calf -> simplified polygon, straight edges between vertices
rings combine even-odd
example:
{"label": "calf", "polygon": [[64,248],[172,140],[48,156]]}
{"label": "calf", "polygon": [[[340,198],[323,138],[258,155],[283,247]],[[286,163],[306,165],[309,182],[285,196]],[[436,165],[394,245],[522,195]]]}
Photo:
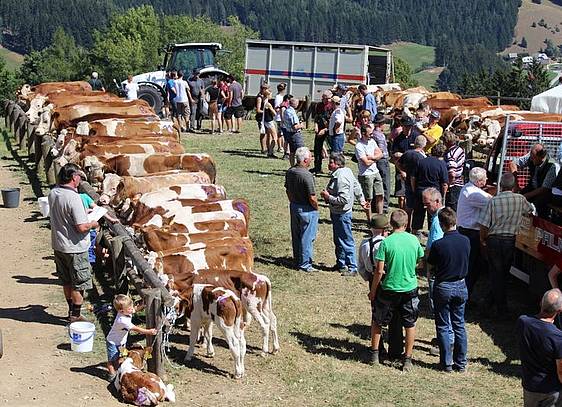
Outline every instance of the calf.
{"label": "calf", "polygon": [[214,357],[214,349],[212,345],[212,324],[215,322],[225,337],[234,360],[234,378],[238,379],[244,376],[244,359],[246,351],[246,342],[241,325],[241,306],[240,299],[232,290],[207,284],[194,284],[182,299],[186,304],[186,314],[190,319],[191,326],[189,348],[185,357],[185,361],[191,360],[195,351],[195,346],[198,338],[199,330],[202,326],[207,346],[207,356]]}
{"label": "calf", "polygon": [[167,400],[171,402],[175,402],[176,398],[172,384],[165,385],[161,379],[156,374],[141,371],[144,365],[144,361],[153,349],[149,347],[143,349],[142,347],[128,350],[127,356],[122,362],[118,370],[114,384],[117,390],[121,395],[125,402],[134,404],[138,406],[153,406],[158,405],[160,401]]}

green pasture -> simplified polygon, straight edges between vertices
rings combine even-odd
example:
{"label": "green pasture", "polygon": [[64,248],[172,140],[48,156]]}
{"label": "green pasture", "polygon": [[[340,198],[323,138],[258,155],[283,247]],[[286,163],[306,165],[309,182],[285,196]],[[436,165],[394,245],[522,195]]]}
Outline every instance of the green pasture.
{"label": "green pasture", "polygon": [[[396,363],[375,367],[367,365],[369,345],[370,304],[367,298],[367,284],[359,278],[346,278],[328,270],[335,262],[328,208],[321,204],[319,230],[315,246],[315,264],[321,272],[308,274],[292,269],[288,204],[283,185],[288,162],[280,159],[266,159],[259,151],[257,128],[254,122],[245,122],[242,134],[183,134],[183,142],[187,152],[203,152],[211,154],[217,162],[217,183],[226,187],[229,198],[245,198],[251,209],[250,234],[255,250],[255,271],[269,276],[273,284],[273,307],[278,319],[281,349],[277,355],[259,356],[261,340],[255,321],[247,330],[246,377],[237,381],[229,377],[234,368],[227,347],[218,328],[214,330],[216,356],[212,359],[206,358],[200,346],[193,361],[187,365],[182,363],[188,340],[185,330],[177,329],[171,337],[170,364],[166,362],[167,380],[176,386],[178,403],[182,405],[216,405],[220,403],[255,406],[395,406],[427,405],[436,406],[521,406],[520,363],[517,355],[514,317],[506,317],[499,320],[478,320],[475,313],[468,313],[469,361],[467,374],[444,374],[437,369],[438,358],[428,354],[431,339],[435,336],[434,321],[429,317],[426,281],[420,276],[421,313],[414,353],[415,370],[404,374]],[[105,361],[103,338],[99,329],[94,353],[82,359],[86,364]],[[365,215],[357,209],[354,213],[354,235],[357,245],[366,232]],[[514,284],[508,287],[513,309],[523,310],[518,304],[526,293],[524,287]],[[317,190],[324,188],[329,180],[327,174],[316,177]],[[313,133],[306,132],[307,146],[313,145]],[[350,162],[355,172],[357,165]],[[11,147],[6,153],[14,153]]]}
{"label": "green pasture", "polygon": [[4,48],[0,47],[0,59],[3,59],[6,63],[6,67],[11,70],[14,71],[18,69],[21,65],[23,62],[23,56],[14,52],[8,50]]}
{"label": "green pasture", "polygon": [[436,84],[439,74],[432,70],[423,70],[413,74],[413,78],[417,80],[420,86],[423,86],[431,91]]}
{"label": "green pasture", "polygon": [[433,47],[407,42],[398,42],[385,46],[392,50],[394,55],[400,58],[409,64],[413,72],[417,72],[425,65],[431,64],[432,66],[435,62],[435,48]]}

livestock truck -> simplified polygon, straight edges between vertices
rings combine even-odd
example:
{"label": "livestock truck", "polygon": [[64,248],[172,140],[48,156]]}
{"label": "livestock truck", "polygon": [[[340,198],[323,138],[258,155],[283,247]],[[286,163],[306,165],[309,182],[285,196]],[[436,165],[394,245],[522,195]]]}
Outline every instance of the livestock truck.
{"label": "livestock truck", "polygon": [[[547,274],[550,267],[562,254],[562,226],[559,221],[555,223],[556,218],[561,220],[562,208],[550,204],[550,209],[553,216],[547,219],[532,215],[523,217],[521,230],[516,237],[516,248],[515,257],[510,272],[514,276],[529,285],[531,294],[539,297],[550,287]],[[508,118],[502,133],[493,146],[487,158],[486,167],[490,181],[499,183],[502,174],[508,171],[508,163],[528,153],[534,144],[540,143],[545,146],[552,161],[557,161],[562,153],[562,123],[550,122],[510,121]],[[520,169],[518,173],[518,181],[520,188],[524,187],[529,179],[529,169]]]}
{"label": "livestock truck", "polygon": [[278,84],[283,82],[287,84],[287,93],[301,99],[307,98],[311,102],[320,102],[322,92],[336,84],[349,85],[365,84],[369,85],[386,84],[393,80],[393,64],[392,51],[388,49],[366,45],[275,41],[263,40],[246,40],[245,74],[244,81],[245,95],[250,96],[258,95],[262,82],[268,82],[273,91]]}

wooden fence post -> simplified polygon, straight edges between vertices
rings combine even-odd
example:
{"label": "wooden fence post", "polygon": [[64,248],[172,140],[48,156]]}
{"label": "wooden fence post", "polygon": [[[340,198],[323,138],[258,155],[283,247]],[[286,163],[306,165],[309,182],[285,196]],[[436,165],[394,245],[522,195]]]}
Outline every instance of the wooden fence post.
{"label": "wooden fence post", "polygon": [[42,155],[44,163],[45,170],[47,181],[50,186],[56,184],[56,176],[55,169],[53,163],[53,158],[50,153],[53,143],[52,139],[46,135],[43,139],[41,146]]}
{"label": "wooden fence post", "polygon": [[149,371],[161,377],[163,377],[164,372],[162,360],[162,354],[161,350],[162,344],[162,330],[160,328],[163,322],[162,313],[161,291],[157,289],[151,289],[149,290],[145,290],[146,320],[147,328],[155,328],[159,330],[157,336],[147,336],[147,346],[152,346],[152,357],[147,362]]}

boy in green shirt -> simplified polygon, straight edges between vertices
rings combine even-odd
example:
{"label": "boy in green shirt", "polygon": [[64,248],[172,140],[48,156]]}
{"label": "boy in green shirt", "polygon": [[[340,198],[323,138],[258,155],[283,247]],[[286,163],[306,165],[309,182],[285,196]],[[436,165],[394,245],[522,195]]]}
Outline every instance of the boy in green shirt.
{"label": "boy in green shirt", "polygon": [[417,320],[419,303],[417,287],[416,266],[419,260],[425,255],[417,237],[405,231],[408,221],[408,216],[405,211],[399,209],[391,213],[390,223],[394,233],[382,241],[375,258],[377,263],[369,295],[369,299],[374,302],[375,311],[372,319],[373,344],[371,364],[379,364],[378,346],[381,337],[382,327],[388,325],[394,312],[399,312],[402,321],[402,325],[405,329],[405,354],[403,370],[407,371],[412,368],[412,355],[415,336],[415,324]]}

